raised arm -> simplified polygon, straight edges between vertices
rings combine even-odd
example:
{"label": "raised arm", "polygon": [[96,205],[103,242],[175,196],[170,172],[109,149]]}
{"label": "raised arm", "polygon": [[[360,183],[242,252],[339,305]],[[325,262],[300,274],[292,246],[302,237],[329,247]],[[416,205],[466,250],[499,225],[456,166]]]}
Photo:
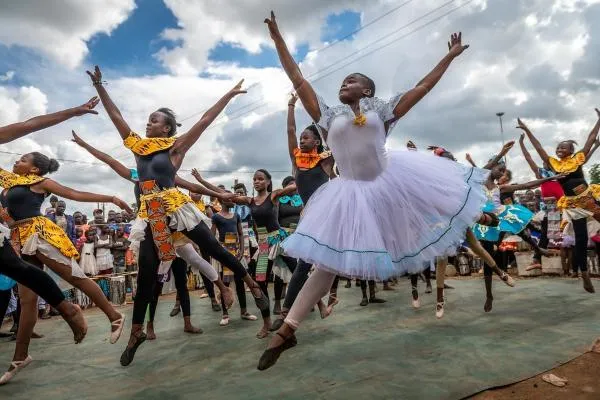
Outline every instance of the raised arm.
{"label": "raised arm", "polygon": [[549,164],[549,157],[539,141],[537,139],[519,117],[516,122],[518,123],[517,128],[523,130],[532,144],[534,148],[537,152],[545,164]]}
{"label": "raised arm", "polygon": [[270,18],[265,19],[271,37],[275,45],[279,58],[284,70],[291,81],[296,92],[308,114],[309,114],[313,121],[317,122],[321,119],[321,114],[316,94],[310,83],[305,80],[297,64],[290,53],[284,40],[279,30],[273,10]]}
{"label": "raised arm", "polygon": [[35,117],[23,122],[14,123],[0,128],[0,144],[4,144],[12,141],[29,134],[58,124],[67,120],[73,117],[88,114],[99,114],[94,109],[99,102],[98,97],[94,97],[86,103],[80,106],[45,115]]}
{"label": "raised arm", "polygon": [[186,133],[177,138],[171,150],[171,158],[175,165],[181,165],[183,158],[192,145],[194,145],[201,135],[223,110],[232,99],[237,95],[246,93],[246,90],[242,90],[243,78],[235,87],[230,90],[209,109],[204,114],[198,122]]}
{"label": "raised arm", "polygon": [[586,156],[586,160],[589,160],[594,153],[600,146],[600,139],[597,138],[595,142],[594,141],[594,145],[590,151],[591,152],[588,152]]}
{"label": "raised arm", "polygon": [[467,152],[465,157],[468,162],[474,167],[477,168],[477,166],[469,153],[468,154]]}
{"label": "raised arm", "polygon": [[522,184],[515,184],[499,185],[499,188],[502,193],[510,193],[519,190],[524,190],[531,189],[535,188],[548,181],[564,178],[565,175],[560,174],[555,176],[541,179],[539,179]]}
{"label": "raised arm", "polygon": [[132,211],[128,204],[115,196],[105,195],[79,191],[62,185],[50,179],[45,179],[45,180],[33,186],[39,187],[45,191],[56,195],[63,198],[81,202],[96,202],[111,203],[132,214]]}
{"label": "raised arm", "polygon": [[503,145],[503,146],[500,152],[483,167],[483,169],[490,169],[494,167],[497,163],[499,163],[502,158],[511,150],[514,145],[515,141],[510,141]]}
{"label": "raised arm", "polygon": [[395,119],[398,119],[402,117],[428,93],[440,80],[450,65],[453,60],[469,47],[469,45],[462,45],[462,36],[460,32],[452,34],[448,46],[449,51],[435,67],[412,89],[405,93],[400,99],[394,110]]}
{"label": "raised arm", "polygon": [[520,147],[525,159],[533,172],[535,173],[536,179],[540,179],[541,177],[539,169],[540,168],[536,165],[527,149],[524,142],[525,135],[526,134],[522,133],[519,140]]}
{"label": "raised arm", "polygon": [[92,155],[99,160],[106,164],[121,177],[133,183],[135,183],[131,178],[131,173],[130,169],[109,155],[105,153],[98,150],[86,142],[82,139],[73,131],[72,132],[73,137],[72,141],[80,146],[86,150]]}
{"label": "raised arm", "polygon": [[296,164],[295,159],[294,152],[298,146],[298,142],[296,134],[295,109],[295,105],[298,98],[296,94],[292,93],[290,100],[288,101],[287,122],[287,127],[288,147],[289,155],[292,165],[292,170],[296,170]]}
{"label": "raised arm", "polygon": [[595,109],[598,119],[590,132],[582,150],[583,154],[587,155],[586,156],[586,161],[588,160],[587,156],[588,154],[591,150],[598,136],[598,134],[600,127],[600,110],[596,108]]}
{"label": "raised arm", "polygon": [[98,66],[95,66],[94,72],[86,71],[86,72],[90,77],[94,86],[95,87],[105,109],[120,135],[123,140],[127,138],[132,130],[124,119],[116,105],[113,102],[102,83],[102,74]]}

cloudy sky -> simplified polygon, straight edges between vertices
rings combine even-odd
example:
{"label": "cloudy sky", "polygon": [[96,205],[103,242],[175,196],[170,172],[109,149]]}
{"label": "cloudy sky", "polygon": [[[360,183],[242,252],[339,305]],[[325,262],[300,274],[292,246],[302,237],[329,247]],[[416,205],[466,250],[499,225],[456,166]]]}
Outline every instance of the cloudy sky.
{"label": "cloudy sky", "polygon": [[[243,77],[250,92],[232,102],[221,117],[207,130],[186,158],[180,174],[192,180],[189,171],[194,166],[215,182],[230,185],[235,177],[249,185],[252,172],[258,168],[272,170],[276,187],[290,169],[286,145],[285,112],[290,85],[281,68],[262,20],[274,9],[281,29],[303,71],[326,101],[335,104],[337,89],[346,74],[359,71],[372,77],[377,85],[377,95],[384,98],[411,87],[430,70],[445,53],[447,37],[454,31],[463,31],[463,40],[472,46],[455,61],[439,85],[395,127],[388,146],[401,149],[409,138],[419,146],[443,145],[461,159],[467,151],[481,164],[502,146],[497,112],[504,112],[505,140],[518,138],[515,123],[517,115],[525,119],[550,151],[559,139],[573,138],[582,143],[595,121],[594,107],[600,106],[600,75],[599,64],[600,24],[591,22],[600,20],[600,0],[343,0],[294,2],[283,0],[92,0],[0,1],[0,125],[83,103],[95,93],[84,70],[100,65],[112,96],[133,129],[143,132],[148,113],[164,105],[176,111],[185,132],[218,98]],[[9,169],[19,153],[36,150],[65,161],[53,178],[63,184],[85,190],[118,195],[132,202],[131,186],[69,141],[71,128],[100,149],[133,166],[133,158],[123,147],[115,130],[100,105],[100,115],[79,118],[0,147],[1,166]],[[518,181],[532,179],[517,146],[508,159]],[[310,121],[301,106],[296,109],[299,128]],[[92,205],[70,203],[67,211],[90,210]]]}

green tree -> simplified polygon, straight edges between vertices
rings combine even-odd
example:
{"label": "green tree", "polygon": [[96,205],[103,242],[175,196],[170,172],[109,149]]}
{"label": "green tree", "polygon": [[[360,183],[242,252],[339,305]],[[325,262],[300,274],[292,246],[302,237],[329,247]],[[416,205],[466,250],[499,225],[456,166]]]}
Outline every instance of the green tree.
{"label": "green tree", "polygon": [[593,164],[589,172],[590,178],[592,184],[600,184],[600,164],[596,163],[598,164]]}

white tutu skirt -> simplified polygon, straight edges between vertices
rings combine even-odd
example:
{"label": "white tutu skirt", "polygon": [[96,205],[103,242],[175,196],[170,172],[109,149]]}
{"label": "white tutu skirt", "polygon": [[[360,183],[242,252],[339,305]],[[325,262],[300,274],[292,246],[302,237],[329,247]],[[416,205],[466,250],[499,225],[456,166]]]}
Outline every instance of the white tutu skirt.
{"label": "white tutu skirt", "polygon": [[290,256],[300,258],[321,268],[340,275],[365,279],[381,280],[410,273],[420,273],[424,268],[424,263],[438,256],[455,254],[457,247],[464,241],[467,229],[477,221],[486,202],[483,186],[489,171],[465,166],[456,162],[425,153],[406,151],[390,151],[388,155],[388,166],[375,180],[369,181],[352,180],[342,177],[330,181],[315,192],[306,206],[295,232],[282,243],[285,253]]}
{"label": "white tutu skirt", "polygon": [[[96,267],[98,271],[102,271],[115,268],[114,267],[114,259],[109,249],[108,251],[102,252],[98,252],[97,250],[96,261]],[[97,249],[100,250],[102,249]]]}

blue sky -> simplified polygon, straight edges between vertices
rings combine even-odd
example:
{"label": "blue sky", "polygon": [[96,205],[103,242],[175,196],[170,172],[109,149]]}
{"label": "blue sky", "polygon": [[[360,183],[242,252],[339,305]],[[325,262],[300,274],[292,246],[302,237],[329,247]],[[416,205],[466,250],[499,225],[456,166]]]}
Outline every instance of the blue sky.
{"label": "blue sky", "polygon": [[[137,8],[128,19],[109,35],[99,34],[92,38],[88,44],[90,51],[88,61],[90,65],[98,64],[108,69],[119,71],[124,75],[154,74],[167,72],[153,55],[162,47],[172,48],[177,44],[160,39],[161,32],[169,28],[177,28],[177,21],[175,17],[161,0],[136,0]],[[213,61],[233,62],[242,67],[251,67],[258,68],[279,66],[277,55],[273,49],[264,47],[260,53],[253,54],[231,43],[221,42],[210,51],[209,59]],[[328,42],[345,37],[357,29],[360,25],[360,14],[352,11],[346,11],[341,13],[329,15],[321,37],[324,42]],[[308,44],[301,44],[298,48],[295,56],[299,61],[303,60],[309,49]]]}

